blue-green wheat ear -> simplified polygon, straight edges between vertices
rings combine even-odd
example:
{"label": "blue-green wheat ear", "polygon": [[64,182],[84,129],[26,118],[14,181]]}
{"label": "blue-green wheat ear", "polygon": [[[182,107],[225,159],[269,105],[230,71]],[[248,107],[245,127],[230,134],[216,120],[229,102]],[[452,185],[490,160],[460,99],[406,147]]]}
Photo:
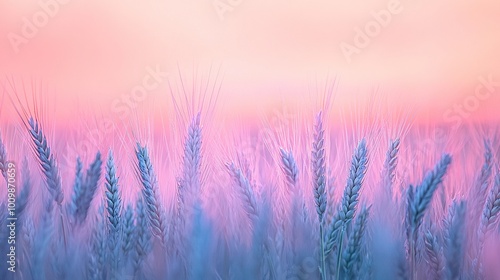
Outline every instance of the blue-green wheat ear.
{"label": "blue-green wheat ear", "polygon": [[136,150],[136,155],[138,160],[137,165],[137,174],[142,185],[142,193],[147,211],[150,226],[154,235],[160,238],[164,246],[166,243],[166,235],[167,233],[165,213],[159,200],[160,199],[157,178],[155,173],[146,147],[141,147],[139,143],[137,143]]}
{"label": "blue-green wheat ear", "polygon": [[434,234],[428,229],[424,235],[424,242],[426,255],[426,259],[431,269],[431,273],[434,279],[442,279],[443,275],[443,271],[442,271],[444,267],[442,253],[442,248],[439,242],[438,237]]}
{"label": "blue-green wheat ear", "polygon": [[341,208],[339,212],[341,217],[345,225],[349,223],[353,219],[359,199],[359,195],[364,178],[367,169],[368,159],[368,154],[366,145],[366,141],[363,139],[359,144],[352,158],[349,174],[346,186],[342,200]]}
{"label": "blue-green wheat ear", "polygon": [[259,213],[258,207],[252,187],[250,183],[240,168],[236,167],[235,163],[230,163],[225,165],[226,166],[231,177],[233,181],[237,188],[237,192],[244,203],[243,206],[247,214],[252,221],[256,221],[258,217]]}
{"label": "blue-green wheat ear", "polygon": [[324,133],[322,117],[322,113],[319,113],[316,118],[314,129],[314,133],[312,153],[312,160],[313,190],[316,208],[316,212],[317,212],[320,223],[324,222],[323,221],[323,216],[325,212],[327,203],[326,196],[326,191],[325,189],[326,185],[325,172],[326,170],[324,142]]}
{"label": "blue-green wheat ear", "polygon": [[462,265],[464,257],[465,249],[466,248],[464,244],[465,242],[466,217],[467,205],[465,201],[459,201],[461,202],[454,201],[454,206],[451,208],[454,212],[452,216],[453,218],[445,242],[446,244],[445,249],[446,269],[446,273],[447,279],[459,279],[459,276],[462,275]]}
{"label": "blue-green wheat ear", "polygon": [[46,185],[55,202],[56,201],[60,206],[64,198],[63,191],[61,187],[61,179],[57,165],[54,156],[51,151],[47,143],[47,140],[39,126],[38,122],[31,118],[30,117],[29,122],[29,131],[32,141],[32,148],[36,155],[40,165],[42,171],[45,176]]}
{"label": "blue-green wheat ear", "polygon": [[123,253],[126,255],[130,252],[134,245],[135,239],[135,235],[136,231],[134,223],[134,212],[133,208],[131,204],[128,204],[124,213],[123,218],[123,240],[122,245]]}
{"label": "blue-green wheat ear", "polygon": [[282,148],[280,148],[281,168],[284,173],[286,177],[287,183],[292,187],[296,185],[298,181],[299,171],[295,160],[291,151],[289,152],[286,151]]}
{"label": "blue-green wheat ear", "polygon": [[[500,170],[497,170],[495,177],[493,186],[490,191],[483,210],[481,218],[480,227],[478,232],[479,242],[482,243],[485,236],[488,232],[492,230],[497,222],[500,211]],[[482,246],[482,244],[479,245]]]}
{"label": "blue-green wheat ear", "polygon": [[430,173],[426,175],[421,185],[416,188],[414,192],[413,197],[409,204],[409,213],[410,223],[413,231],[417,230],[420,226],[422,222],[422,219],[427,208],[430,203],[434,193],[437,188],[441,183],[451,162],[451,156],[445,154],[441,159],[435,167]]}
{"label": "blue-green wheat ear", "polygon": [[357,278],[360,267],[359,263],[361,262],[363,248],[363,240],[368,219],[370,208],[362,207],[360,212],[355,221],[353,230],[349,238],[346,250],[344,251],[343,258],[343,264],[345,272],[348,276],[347,279],[353,279]]}
{"label": "blue-green wheat ear", "polygon": [[133,271],[135,276],[141,273],[142,268],[142,264],[147,255],[152,248],[151,236],[151,232],[149,229],[148,218],[146,210],[144,204],[142,196],[138,196],[136,203],[135,214],[135,222],[136,226],[135,237],[135,244],[133,253],[132,258]]}
{"label": "blue-green wheat ear", "polygon": [[[479,174],[478,173],[476,184],[470,189],[469,196],[472,205],[470,205],[469,209],[471,213],[468,214],[475,217],[480,216],[487,198],[489,188],[491,184],[491,179],[493,172],[493,156],[490,143],[488,140],[484,140],[484,160],[483,165]],[[476,219],[472,225],[477,226]]]}
{"label": "blue-green wheat ear", "polygon": [[83,182],[83,171],[82,173],[83,165],[81,160],[78,156],[76,165],[75,178],[73,186],[73,193],[71,199],[71,203],[69,206],[69,210],[71,214],[74,218],[75,217],[78,207],[79,199],[82,195],[84,193]]}
{"label": "blue-green wheat ear", "polygon": [[185,141],[183,163],[184,167],[183,172],[183,180],[189,189],[190,192],[195,191],[199,188],[200,180],[201,153],[202,137],[202,133],[200,123],[200,118],[201,114],[199,112],[192,120],[190,124],[188,129],[188,133]]}
{"label": "blue-green wheat ear", "polygon": [[389,148],[386,154],[386,157],[384,163],[383,172],[382,177],[383,175],[383,182],[382,180],[384,190],[387,192],[388,198],[392,198],[392,192],[393,194],[392,187],[393,183],[396,169],[397,165],[399,149],[400,145],[400,139],[398,138],[390,142]]}
{"label": "blue-green wheat ear", "polygon": [[106,191],[105,190],[107,204],[106,209],[107,210],[109,223],[112,231],[115,232],[119,230],[120,223],[121,207],[121,198],[119,190],[118,182],[118,178],[116,174],[116,169],[112,152],[110,150],[107,162],[106,167],[105,183]]}
{"label": "blue-green wheat ear", "polygon": [[104,206],[101,204],[99,207],[98,212],[95,219],[94,227],[91,234],[89,263],[87,265],[87,277],[90,279],[106,279],[107,265],[108,255],[107,244],[107,240],[106,223],[104,213]]}
{"label": "blue-green wheat ear", "polygon": [[[74,193],[72,199],[72,203],[74,210],[73,214],[75,220],[77,224],[82,224],[86,219],[93,199],[97,190],[102,170],[102,166],[101,153],[97,152],[94,160],[86,172],[85,177],[83,175],[79,170],[78,163],[77,166],[76,178],[81,181],[75,182],[75,186]],[[80,180],[78,177],[82,177]]]}

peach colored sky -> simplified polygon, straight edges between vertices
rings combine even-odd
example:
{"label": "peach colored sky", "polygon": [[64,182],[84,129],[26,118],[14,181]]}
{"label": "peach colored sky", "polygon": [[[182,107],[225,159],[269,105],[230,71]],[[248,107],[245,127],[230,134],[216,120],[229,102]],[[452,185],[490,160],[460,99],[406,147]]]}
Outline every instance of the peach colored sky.
{"label": "peach colored sky", "polygon": [[[453,110],[452,115],[457,115],[455,106],[474,96],[474,89],[480,84],[478,77],[492,75],[494,81],[500,81],[500,2],[496,1],[407,0],[395,1],[366,0],[360,1],[237,0],[131,1],[101,1],[65,0],[66,4],[60,4],[42,27],[18,46],[18,53],[11,40],[14,33],[21,37],[25,18],[31,22],[44,11],[43,3],[59,3],[52,1],[0,1],[0,72],[1,76],[43,81],[56,95],[57,114],[70,117],[76,110],[76,104],[106,111],[114,100],[130,93],[133,87],[139,85],[147,74],[146,67],[158,67],[175,78],[179,67],[184,77],[192,78],[196,69],[205,78],[211,65],[216,69],[221,65],[222,88],[221,93],[224,110],[242,111],[251,114],[284,98],[292,99],[314,92],[315,81],[324,82],[327,76],[336,77],[339,83],[334,108],[348,108],[365,100],[376,91],[397,108],[413,108],[419,117],[442,120],[444,111]],[[396,4],[398,11],[358,54],[352,54],[350,64],[339,47],[342,42],[354,45],[355,28],[364,28],[373,18],[372,12],[377,12]],[[500,85],[467,113],[469,119],[500,120],[496,111],[500,103]],[[168,82],[162,82],[148,94],[147,100],[167,102]],[[215,9],[214,2],[229,9],[221,15]]]}

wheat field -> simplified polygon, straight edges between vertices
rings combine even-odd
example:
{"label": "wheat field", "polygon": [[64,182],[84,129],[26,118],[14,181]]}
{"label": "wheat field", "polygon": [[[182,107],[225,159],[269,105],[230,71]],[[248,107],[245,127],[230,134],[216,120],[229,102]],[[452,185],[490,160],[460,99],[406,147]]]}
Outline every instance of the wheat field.
{"label": "wheat field", "polygon": [[[0,279],[500,279],[500,270],[496,262],[500,256],[498,215],[500,210],[499,129],[494,124],[461,126],[458,130],[450,127],[398,125],[395,129],[384,120],[363,126],[340,126],[323,110],[292,115],[287,118],[262,124],[258,129],[218,132],[204,111],[191,113],[187,121],[178,123],[179,129],[164,132],[164,136],[118,133],[99,149],[89,150],[83,155],[68,152],[68,147],[83,140],[69,136],[69,132],[52,130],[49,122],[36,114],[21,114],[19,124],[1,127],[0,162],[2,184],[0,247],[4,261],[0,262]],[[16,228],[9,227],[14,220]]]}

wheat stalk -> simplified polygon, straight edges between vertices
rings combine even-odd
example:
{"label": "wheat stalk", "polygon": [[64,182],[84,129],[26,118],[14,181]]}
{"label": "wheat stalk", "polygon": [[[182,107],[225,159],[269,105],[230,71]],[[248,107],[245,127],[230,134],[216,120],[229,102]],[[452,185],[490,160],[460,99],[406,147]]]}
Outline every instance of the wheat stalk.
{"label": "wheat stalk", "polygon": [[150,251],[152,247],[148,221],[148,215],[145,205],[144,207],[143,197],[139,196],[136,203],[135,215],[136,231],[135,253],[133,256],[133,269],[135,277],[138,277],[142,269],[142,264],[146,256]]}
{"label": "wheat stalk", "polygon": [[70,209],[76,224],[80,224],[84,223],[87,217],[90,206],[97,190],[101,174],[102,161],[100,152],[97,152],[94,160],[86,172],[85,177],[83,176],[81,163],[79,159],[77,159],[77,164],[75,177],[74,190],[71,200]]}
{"label": "wheat stalk", "polygon": [[95,218],[95,226],[92,233],[91,239],[89,261],[87,268],[87,277],[93,280],[106,279],[106,266],[107,254],[106,233],[106,229],[104,215],[104,206],[101,204],[99,208],[98,213]]}
{"label": "wheat stalk", "polygon": [[142,194],[147,208],[148,218],[153,234],[159,238],[164,246],[166,245],[166,239],[167,231],[164,211],[160,201],[157,179],[146,147],[142,147],[137,143],[136,152],[138,162],[136,167],[138,176],[142,184]]}
{"label": "wheat stalk", "polygon": [[427,258],[427,262],[429,263],[431,269],[431,273],[433,277],[433,279],[437,280],[442,279],[443,263],[441,254],[441,250],[436,236],[428,229],[425,233],[424,238],[425,250]]}
{"label": "wheat stalk", "polygon": [[400,142],[399,138],[398,138],[390,142],[388,151],[387,151],[382,174],[383,181],[382,182],[382,186],[386,192],[387,199],[392,199],[393,192],[392,187],[394,182],[395,172],[397,165]]}
{"label": "wheat stalk", "polygon": [[231,163],[226,165],[233,181],[236,184],[238,193],[240,197],[244,203],[244,209],[252,223],[256,222],[258,217],[258,212],[259,212],[258,208],[252,188],[250,183],[243,173],[241,169],[236,167],[235,163]]}
{"label": "wheat stalk", "polygon": [[122,204],[120,190],[119,192],[118,178],[116,174],[116,169],[112,152],[110,150],[106,164],[105,185],[106,208],[107,212],[109,231],[109,246],[111,253],[111,266],[110,277],[117,280],[119,271],[118,270],[121,257],[119,244],[121,236],[121,216]]}
{"label": "wheat stalk", "polygon": [[493,188],[491,189],[486,202],[484,208],[482,215],[481,222],[479,240],[483,240],[485,235],[490,231],[491,231],[498,219],[498,214],[500,211],[500,169],[495,177]]}
{"label": "wheat stalk", "polygon": [[105,189],[106,203],[107,203],[106,208],[108,215],[108,219],[111,233],[115,233],[119,232],[120,228],[121,213],[122,205],[121,196],[119,190],[118,182],[118,178],[116,175],[116,169],[112,152],[110,150],[106,166],[105,184],[106,190]]}
{"label": "wheat stalk", "polygon": [[53,155],[49,146],[48,145],[47,140],[40,127],[37,121],[30,117],[29,122],[29,132],[31,136],[33,146],[32,147],[35,152],[43,173],[45,177],[46,184],[50,193],[57,204],[61,205],[64,198],[63,191],[61,185],[61,179],[54,155]]}
{"label": "wheat stalk", "polygon": [[326,280],[326,273],[324,241],[324,223],[323,219],[327,204],[326,191],[325,189],[326,185],[325,172],[326,168],[325,163],[324,137],[324,133],[322,117],[321,111],[317,116],[314,128],[314,132],[312,154],[313,190],[317,214],[318,214],[319,225],[320,255],[320,267],[321,279]]}
{"label": "wheat stalk", "polygon": [[359,214],[356,219],[352,233],[349,237],[348,243],[343,255],[343,265],[345,273],[347,279],[357,279],[359,274],[360,267],[359,262],[360,264],[362,258],[361,254],[362,250],[362,242],[366,227],[369,214],[370,208],[362,207]]}
{"label": "wheat stalk", "polygon": [[124,213],[123,218],[123,225],[122,246],[122,250],[125,257],[126,258],[131,250],[133,248],[136,236],[135,237],[136,229],[134,223],[134,212],[133,208],[131,204],[128,204]]}
{"label": "wheat stalk", "polygon": [[287,182],[290,187],[295,187],[298,182],[299,171],[295,160],[293,155],[291,151],[286,151],[282,148],[280,148],[281,168],[286,178]]}
{"label": "wheat stalk", "polygon": [[201,155],[202,136],[200,122],[200,112],[193,119],[188,129],[188,134],[186,139],[184,148],[183,167],[184,167],[183,174],[183,180],[190,192],[194,195],[199,190],[200,186],[200,177]]}
{"label": "wheat stalk", "polygon": [[410,246],[411,274],[412,280],[417,279],[416,258],[416,244],[418,237],[418,232],[425,212],[432,199],[434,193],[441,182],[451,162],[451,157],[448,155],[444,155],[432,171],[426,175],[420,186],[413,190],[413,186],[410,185],[407,195],[407,199],[408,203],[407,207],[407,235]]}
{"label": "wheat stalk", "polygon": [[446,275],[447,279],[459,279],[461,273],[461,269],[463,261],[464,249],[466,247],[464,243],[465,241],[465,231],[466,203],[463,201],[459,202],[454,202],[455,205],[451,208],[455,212],[451,216],[453,217],[446,240],[446,248],[445,252],[446,266]]}
{"label": "wheat stalk", "polygon": [[475,271],[476,277],[478,272],[479,266],[478,262],[480,261],[486,236],[491,231],[498,220],[498,215],[500,211],[500,170],[497,171],[492,189],[490,191],[483,210],[478,231],[477,232],[478,235],[477,240],[477,251],[474,262],[473,267]]}
{"label": "wheat stalk", "polygon": [[344,234],[350,222],[353,218],[355,214],[359,198],[359,194],[365,175],[368,162],[368,157],[366,145],[366,141],[363,139],[359,144],[352,158],[349,174],[343,196],[341,205],[338,213],[330,229],[330,232],[327,243],[327,252],[331,251],[334,243],[338,241],[339,244],[337,260],[336,279],[339,279],[340,273],[340,267],[342,259],[342,254],[341,256]]}

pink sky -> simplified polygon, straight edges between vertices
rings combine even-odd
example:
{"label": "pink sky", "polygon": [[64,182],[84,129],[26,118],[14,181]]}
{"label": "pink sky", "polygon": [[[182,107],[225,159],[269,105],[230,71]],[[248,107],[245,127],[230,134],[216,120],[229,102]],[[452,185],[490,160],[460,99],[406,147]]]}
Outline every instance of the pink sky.
{"label": "pink sky", "polygon": [[[370,97],[375,91],[401,110],[413,108],[420,119],[443,120],[443,114],[451,109],[453,117],[458,114],[456,106],[473,100],[475,88],[480,84],[478,77],[491,75],[493,81],[500,81],[500,33],[500,1],[453,1],[449,0],[393,1],[366,0],[360,1],[237,0],[135,1],[98,1],[66,0],[66,4],[50,1],[6,1],[0,1],[0,74],[5,77],[42,81],[57,98],[44,92],[62,117],[74,116],[76,103],[101,111],[109,110],[113,101],[129,94],[147,75],[146,67],[157,67],[177,78],[178,66],[186,78],[191,79],[195,70],[206,78],[210,66],[221,67],[223,112],[236,111],[240,114],[253,114],[261,108],[274,104],[285,96],[289,101],[313,93],[316,81],[324,82],[327,76],[337,77],[338,85],[334,108],[344,110]],[[363,28],[373,20],[372,12],[386,11],[390,5],[399,9],[360,52],[350,56],[350,64],[339,47],[342,42],[353,45],[357,28]],[[467,111],[467,119],[500,120],[496,111],[500,103],[500,85]],[[16,47],[11,41],[13,34],[21,36],[25,18],[30,22],[43,19],[44,8],[42,3],[56,3],[57,7],[44,26]],[[149,101],[168,102],[168,82],[161,82],[147,97]],[[214,3],[230,8],[220,16]],[[2,105],[8,113],[10,105]]]}

